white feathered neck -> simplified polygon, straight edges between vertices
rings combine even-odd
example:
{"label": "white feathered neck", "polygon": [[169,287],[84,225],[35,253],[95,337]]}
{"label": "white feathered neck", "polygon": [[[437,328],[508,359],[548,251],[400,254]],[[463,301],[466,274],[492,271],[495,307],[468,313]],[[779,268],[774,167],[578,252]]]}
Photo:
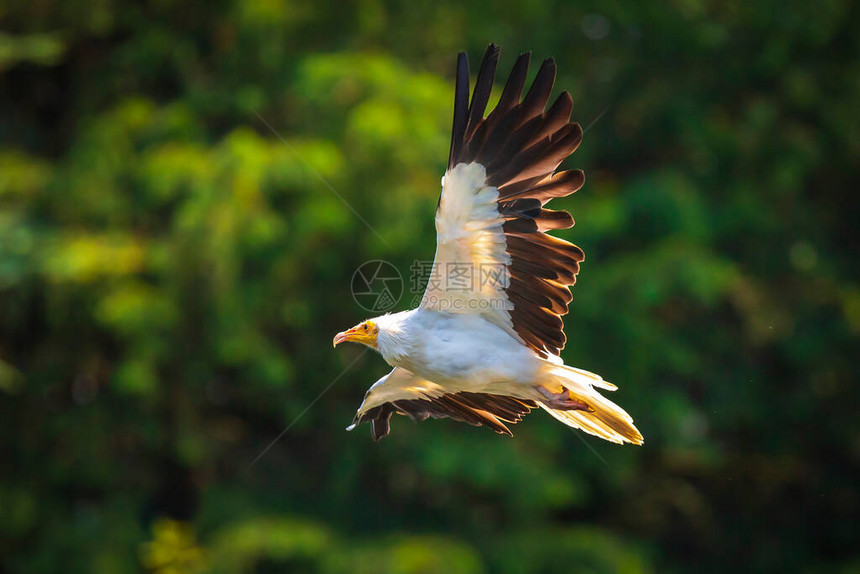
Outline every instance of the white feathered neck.
{"label": "white feathered neck", "polygon": [[376,342],[378,351],[389,364],[396,364],[404,358],[409,356],[413,350],[414,339],[411,327],[410,320],[417,310],[411,310],[392,314],[388,314],[371,319],[379,329]]}

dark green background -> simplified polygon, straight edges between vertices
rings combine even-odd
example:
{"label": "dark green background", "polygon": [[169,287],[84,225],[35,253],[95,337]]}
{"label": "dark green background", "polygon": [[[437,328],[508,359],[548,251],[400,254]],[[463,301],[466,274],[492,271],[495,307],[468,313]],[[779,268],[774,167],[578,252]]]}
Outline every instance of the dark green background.
{"label": "dark green background", "polygon": [[[590,573],[858,572],[858,402],[856,398],[860,296],[857,259],[860,64],[858,4],[845,0],[802,3],[681,0],[667,3],[563,2],[550,0],[357,2],[32,0],[0,6],[0,572],[48,573],[193,572]],[[515,439],[453,422],[394,420],[391,436],[374,445],[366,428],[344,432],[368,385],[387,370],[381,358],[352,346],[331,350],[332,335],[366,317],[349,294],[351,275],[364,260],[387,259],[408,275],[411,262],[433,258],[433,213],[447,154],[456,52],[466,49],[476,63],[490,40],[502,44],[505,75],[520,50],[558,59],[558,86],[575,96],[574,119],[591,128],[566,167],[585,169],[588,182],[578,194],[557,202],[580,222],[560,235],[582,246],[587,255],[567,321],[566,362],[600,373],[621,388],[613,397],[633,415],[646,440],[644,447],[618,447],[572,431],[538,412],[517,426]],[[330,183],[382,237],[354,216],[317,174]],[[293,420],[291,430],[252,467],[253,459]],[[354,365],[300,418],[308,404],[353,361]]]}

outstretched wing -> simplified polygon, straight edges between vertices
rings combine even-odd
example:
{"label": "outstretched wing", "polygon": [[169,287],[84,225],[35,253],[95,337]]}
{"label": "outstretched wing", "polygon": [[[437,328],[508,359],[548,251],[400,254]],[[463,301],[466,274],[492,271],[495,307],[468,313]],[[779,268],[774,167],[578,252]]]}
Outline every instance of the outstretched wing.
{"label": "outstretched wing", "polygon": [[470,102],[469,97],[469,68],[466,53],[459,54],[452,135],[448,165],[436,214],[437,246],[436,256],[421,306],[430,309],[459,313],[481,313],[516,336],[540,356],[558,355],[565,343],[562,318],[572,298],[568,287],[574,284],[584,254],[578,246],[549,235],[545,231],[572,227],[574,222],[568,211],[553,211],[542,207],[552,198],[569,196],[584,184],[584,173],[579,170],[556,172],[558,167],[580,144],[583,132],[579,124],[569,122],[573,102],[569,92],[562,92],[547,111],[546,107],[555,79],[556,67],[552,58],[544,61],[525,97],[521,99],[531,54],[519,55],[496,107],[485,117],[500,51],[491,43],[484,56]]}
{"label": "outstretched wing", "polygon": [[396,366],[391,372],[383,377],[369,389],[355,416],[353,423],[347,430],[351,430],[364,421],[371,422],[371,433],[374,440],[378,440],[390,433],[390,417],[395,413],[407,415],[416,422],[429,418],[449,418],[478,426],[488,426],[498,433],[513,436],[505,423],[514,424],[537,405],[534,401],[487,393],[449,392],[442,387],[419,377],[410,371]]}

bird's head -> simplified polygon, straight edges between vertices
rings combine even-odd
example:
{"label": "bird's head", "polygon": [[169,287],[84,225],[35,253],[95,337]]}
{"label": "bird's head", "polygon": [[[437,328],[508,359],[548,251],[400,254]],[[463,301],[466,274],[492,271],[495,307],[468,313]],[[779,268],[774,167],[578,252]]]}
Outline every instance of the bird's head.
{"label": "bird's head", "polygon": [[372,320],[367,320],[346,331],[338,333],[333,340],[333,346],[336,347],[339,343],[346,342],[351,342],[360,343],[374,349],[378,348],[377,343],[377,339],[379,332],[379,326]]}

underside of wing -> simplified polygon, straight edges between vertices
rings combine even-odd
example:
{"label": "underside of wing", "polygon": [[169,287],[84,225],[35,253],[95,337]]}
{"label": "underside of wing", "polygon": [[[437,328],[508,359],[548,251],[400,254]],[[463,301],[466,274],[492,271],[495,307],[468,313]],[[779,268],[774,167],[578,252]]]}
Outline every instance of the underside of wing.
{"label": "underside of wing", "polygon": [[[579,170],[556,172],[559,164],[577,148],[583,136],[579,124],[569,122],[573,101],[568,92],[562,92],[548,110],[547,105],[555,79],[556,66],[552,59],[544,61],[525,97],[521,97],[531,56],[526,53],[518,57],[496,107],[485,117],[499,56],[498,47],[490,45],[483,59],[470,102],[468,61],[464,53],[459,55],[453,127],[448,166],[436,215],[437,255],[422,306],[452,312],[480,312],[509,329],[540,356],[558,355],[565,343],[562,318],[572,298],[568,287],[574,284],[584,255],[580,248],[564,240],[548,235],[547,231],[572,227],[574,222],[568,211],[545,210],[544,205],[552,199],[572,194],[584,184],[584,173]],[[451,283],[458,265],[471,267],[471,288]]]}
{"label": "underside of wing", "polygon": [[395,413],[406,415],[416,421],[422,421],[428,418],[448,418],[477,426],[486,426],[501,434],[513,435],[505,423],[514,424],[520,421],[524,415],[538,406],[534,401],[489,393],[455,392],[446,392],[439,386],[424,380],[407,370],[398,367],[375,384],[368,392],[349,430],[363,422],[371,422],[371,433],[374,440],[378,440],[390,433],[390,418]]}

